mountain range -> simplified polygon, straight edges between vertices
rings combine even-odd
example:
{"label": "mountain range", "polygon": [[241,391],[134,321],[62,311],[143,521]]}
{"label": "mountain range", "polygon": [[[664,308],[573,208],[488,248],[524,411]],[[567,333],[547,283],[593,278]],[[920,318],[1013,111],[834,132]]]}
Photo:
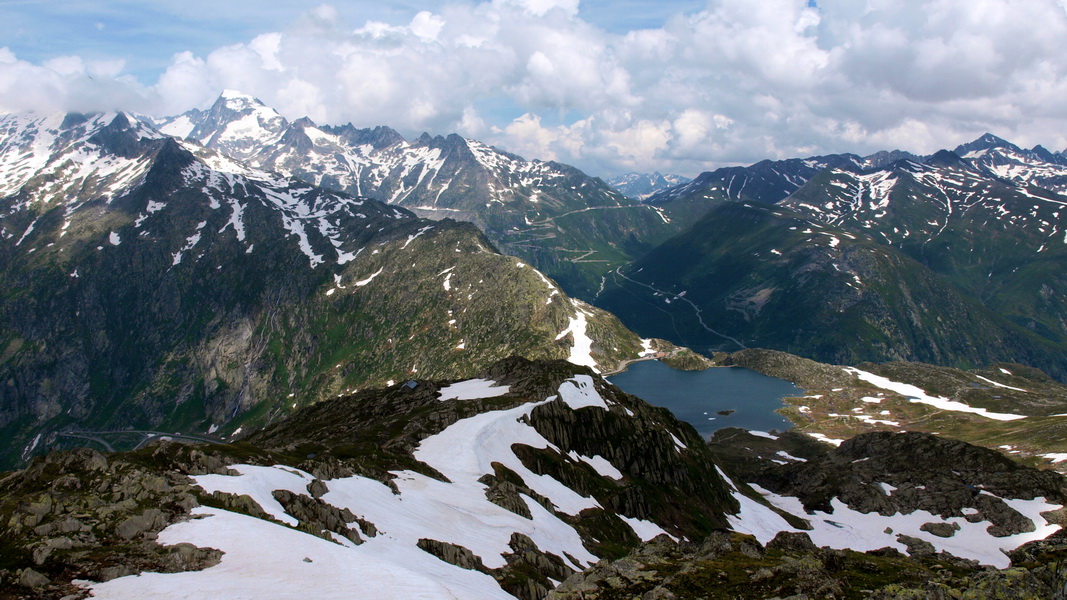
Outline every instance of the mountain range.
{"label": "mountain range", "polygon": [[854,363],[863,360],[917,360],[957,366],[978,366],[1001,360],[1041,367],[1061,379],[1067,375],[1067,309],[1062,296],[1067,245],[1067,197],[1060,193],[1067,168],[1064,157],[1038,148],[1026,151],[988,134],[969,144],[922,157],[898,151],[866,157],[843,155],[761,162],[750,167],[721,169],[648,198],[675,222],[687,222],[688,229],[612,275],[595,301],[639,331],[704,348],[734,350],[743,347],[772,347],[832,362]]}
{"label": "mountain range", "polygon": [[49,447],[78,442],[64,437],[73,431],[158,430],[224,435],[271,421],[307,403],[363,387],[422,376],[453,378],[510,355],[566,359],[605,370],[653,349],[605,312],[567,296],[559,286],[522,260],[499,254],[492,242],[470,223],[425,220],[400,207],[332,191],[239,161],[200,144],[168,136],[144,119],[120,113],[107,115],[2,116],[0,120],[0,379],[0,431],[9,441],[0,457],[9,466]]}
{"label": "mountain range", "polygon": [[[391,129],[318,126],[306,118],[291,122],[248,95],[226,91],[210,109],[163,119],[125,114],[0,115],[0,433],[7,440],[0,464],[25,468],[0,475],[0,597],[123,599],[196,593],[219,597],[307,597],[350,597],[354,588],[382,597],[562,598],[772,596],[915,598],[938,593],[1046,596],[1057,591],[1067,486],[1061,474],[1020,464],[1062,459],[1063,386],[1031,366],[1065,377],[1063,283],[1063,153],[1021,149],[992,136],[926,157],[894,152],[769,161],[704,174],[638,202],[567,165],[529,160],[454,135],[407,140]],[[783,409],[799,426],[786,434],[723,429],[709,444],[685,423],[610,384],[598,374],[654,354],[701,368],[711,363],[671,342],[719,351],[714,364],[746,366],[800,383],[809,392]],[[873,358],[987,368],[969,372],[910,362],[867,364]],[[855,366],[820,364],[757,344]]]}
{"label": "mountain range", "polygon": [[627,197],[639,200],[645,200],[660,191],[688,183],[692,180],[684,176],[671,174],[663,175],[657,171],[650,174],[632,172],[610,178],[605,181],[615,189]]}
{"label": "mountain range", "polygon": [[425,134],[410,142],[385,125],[361,130],[349,125],[320,127],[307,118],[291,122],[251,96],[228,89],[207,111],[193,110],[182,115],[153,121],[162,133],[195,142],[257,168],[278,172],[328,189],[370,197],[432,219],[451,218],[475,223],[501,251],[522,258],[559,282],[569,294],[591,295],[607,271],[626,263],[676,231],[655,207],[627,198],[600,179],[563,164],[524,158],[454,134],[444,137]]}
{"label": "mountain range", "polygon": [[[1050,243],[1062,228],[1058,208],[1067,198],[1059,195],[1067,178],[1067,157],[1038,147],[1027,151],[988,133],[971,143],[924,157],[896,149],[865,156],[843,154],[760,162],[748,167],[725,167],[684,183],[675,176],[628,174],[611,182],[636,201],[569,166],[525,159],[456,135],[406,139],[387,127],[319,126],[306,118],[291,122],[250,96],[227,90],[209,109],[152,121],[161,131],[249,164],[332,189],[368,195],[437,220],[445,216],[477,224],[495,246],[546,272],[569,294],[619,314],[631,330],[709,349],[768,346],[831,361],[911,359],[965,367],[1001,360],[1026,362],[1064,377],[1067,327],[1062,299],[1061,244]],[[800,220],[849,234],[798,238],[813,227],[763,229],[753,238],[750,229],[735,227],[736,207],[717,210],[721,204],[738,202],[792,209]],[[868,249],[861,260],[851,248],[815,250],[821,240],[855,239]],[[686,293],[688,299],[669,306],[656,298]],[[749,264],[756,254],[774,259],[762,267]],[[779,303],[769,299],[773,290],[790,290]],[[742,263],[750,270],[742,282],[724,273],[740,275]],[[825,279],[803,274],[825,272]],[[822,304],[822,294],[837,300]]]}

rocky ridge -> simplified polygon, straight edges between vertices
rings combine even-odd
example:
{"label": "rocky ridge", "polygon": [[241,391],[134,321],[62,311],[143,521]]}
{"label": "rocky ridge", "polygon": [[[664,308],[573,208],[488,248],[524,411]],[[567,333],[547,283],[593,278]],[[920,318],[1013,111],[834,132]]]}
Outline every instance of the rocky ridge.
{"label": "rocky ridge", "polygon": [[[207,592],[215,579],[211,567],[219,562],[233,571],[241,555],[224,536],[211,544],[216,550],[194,548],[189,541],[226,533],[231,523],[240,537],[266,526],[273,536],[302,536],[285,546],[302,556],[258,555],[260,576],[284,568],[277,560],[313,565],[338,552],[356,573],[369,566],[385,577],[394,570],[389,561],[404,557],[406,583],[433,580],[444,586],[473,585],[483,592],[502,589],[521,598],[540,598],[559,581],[597,557],[616,557],[657,534],[700,538],[726,523],[725,514],[737,509],[722,479],[707,466],[710,455],[697,434],[666,412],[624,394],[586,369],[560,361],[535,363],[516,358],[497,363],[474,380],[448,383],[423,380],[316,403],[237,444],[195,447],[169,443],[106,457],[88,449],[49,455],[0,480],[5,563],[0,568],[0,596],[58,598],[69,594],[119,598],[130,580],[142,594],[168,589],[168,575],[126,579],[128,573],[189,571],[172,580]],[[430,449],[439,439],[461,454],[460,462]],[[488,429],[471,441],[463,432],[471,427]],[[78,589],[70,584],[71,578],[91,580]],[[456,516],[462,510],[465,527],[454,528]],[[470,472],[458,465],[473,460],[477,463]]]}
{"label": "rocky ridge", "polygon": [[[699,542],[676,543],[659,537],[616,561],[604,561],[562,583],[548,597],[554,599],[656,598],[661,599],[802,597],[857,598],[1057,597],[1067,573],[1063,567],[1067,544],[1062,532],[1007,552],[1012,567],[1001,571],[937,550],[928,542],[902,533],[897,537],[906,548],[887,546],[862,552],[813,543],[814,531],[762,532],[759,539],[738,533],[716,532]],[[847,505],[872,514],[911,514],[924,510],[933,514],[991,520],[990,528],[999,537],[1034,526],[995,495],[1050,497],[1064,503],[1065,481],[1061,475],[1021,467],[996,452],[929,435],[873,433],[851,438],[834,451],[797,433],[778,436],[753,435],[742,430],[728,429],[718,432],[710,445],[718,463],[736,481],[751,481],[783,493],[794,493],[808,511],[794,516],[815,520],[827,509],[831,520]],[[929,534],[951,538],[958,528],[939,523],[923,525]],[[1047,517],[1062,523],[1062,510]],[[842,501],[831,511],[830,497]],[[865,536],[871,532],[849,531],[848,535]]]}

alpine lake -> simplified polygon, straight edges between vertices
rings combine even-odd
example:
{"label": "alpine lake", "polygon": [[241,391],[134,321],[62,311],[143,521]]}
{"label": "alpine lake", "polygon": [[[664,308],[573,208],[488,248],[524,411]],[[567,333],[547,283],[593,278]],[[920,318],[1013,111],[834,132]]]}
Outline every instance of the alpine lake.
{"label": "alpine lake", "polygon": [[714,367],[699,371],[683,371],[674,369],[655,359],[631,363],[625,371],[608,377],[609,381],[624,391],[639,397],[654,405],[667,408],[678,418],[689,423],[707,440],[718,429],[733,427],[765,432],[788,430],[793,424],[774,411],[785,406],[781,398],[803,395],[804,391],[790,382],[738,367]]}

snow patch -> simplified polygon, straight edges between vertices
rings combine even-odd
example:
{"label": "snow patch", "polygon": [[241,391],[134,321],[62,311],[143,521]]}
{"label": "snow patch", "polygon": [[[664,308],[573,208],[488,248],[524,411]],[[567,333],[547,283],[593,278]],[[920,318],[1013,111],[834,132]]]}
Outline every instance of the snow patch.
{"label": "snow patch", "polygon": [[883,377],[852,367],[845,367],[845,371],[853,374],[863,381],[870,383],[880,388],[892,391],[909,398],[910,402],[926,404],[942,410],[975,414],[990,419],[1002,421],[1007,421],[1027,418],[1023,415],[990,412],[983,408],[976,408],[961,402],[950,400],[946,398],[931,396],[917,386],[893,381]]}
{"label": "snow patch", "polygon": [[[807,533],[816,546],[828,546],[839,549],[850,549],[862,552],[887,547],[906,552],[906,546],[896,538],[900,533],[928,541],[938,550],[1000,568],[1007,568],[1011,563],[1004,551],[1013,549],[1033,540],[1043,539],[1060,528],[1039,517],[1041,512],[1060,508],[1042,498],[1031,500],[1003,499],[1009,506],[1035,523],[1036,531],[1003,537],[993,537],[986,529],[992,524],[987,521],[972,523],[961,517],[944,518],[921,510],[906,514],[882,515],[876,512],[862,513],[850,508],[837,498],[831,499],[831,512],[806,511],[798,499],[773,493],[754,484],[749,485],[778,509],[806,519],[813,526]],[[782,517],[755,501],[735,492],[734,496],[741,505],[740,513],[728,519],[735,530],[753,535],[765,545],[780,531],[800,531],[787,524]],[[950,538],[942,538],[921,530],[922,524],[943,522],[960,528]],[[891,493],[895,488],[881,483],[882,490]]]}
{"label": "snow patch", "polygon": [[660,535],[666,535],[677,542],[677,537],[671,535],[654,523],[648,521],[620,515],[619,518],[629,525],[635,534],[643,541],[649,541]]}
{"label": "snow patch", "polygon": [[470,379],[472,380],[461,381],[444,387],[439,390],[439,400],[443,401],[450,400],[465,400],[497,397],[507,394],[510,390],[510,386],[500,386],[494,381],[483,379]]}
{"label": "snow patch", "polygon": [[566,329],[556,336],[555,340],[560,340],[570,333],[573,338],[573,344],[567,360],[572,363],[592,368],[595,372],[599,372],[596,361],[591,354],[593,341],[587,334],[587,318],[590,314],[582,302],[571,299],[576,310]]}
{"label": "snow patch", "polygon": [[573,410],[589,407],[601,408],[607,410],[609,406],[596,390],[591,375],[576,375],[562,383],[558,389],[560,399]]}
{"label": "snow patch", "polygon": [[622,480],[623,474],[606,459],[598,455],[591,457],[580,455],[573,451],[570,451],[567,456],[578,462],[582,462],[589,465],[599,474],[604,477],[615,480]]}
{"label": "snow patch", "polygon": [[773,435],[767,432],[760,431],[754,430],[749,430],[748,433],[754,436],[765,438],[773,440],[779,440],[778,436]]}
{"label": "snow patch", "polygon": [[384,271],[384,266],[365,279],[355,282],[356,287],[361,287],[365,286],[371,282],[375,278]]}
{"label": "snow patch", "polygon": [[996,387],[1022,392],[1027,392],[1027,390],[1010,386],[993,381],[987,378],[983,377],[979,375],[973,375],[977,378]]}

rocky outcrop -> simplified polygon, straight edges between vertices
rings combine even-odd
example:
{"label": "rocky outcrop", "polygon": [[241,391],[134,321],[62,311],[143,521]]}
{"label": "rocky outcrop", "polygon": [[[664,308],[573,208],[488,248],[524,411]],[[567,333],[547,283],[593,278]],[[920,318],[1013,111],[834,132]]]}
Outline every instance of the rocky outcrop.
{"label": "rocky outcrop", "polygon": [[358,530],[348,525],[357,522],[357,517],[347,509],[341,510],[317,498],[312,498],[286,490],[275,490],[273,494],[288,514],[296,518],[299,522],[298,528],[302,530],[325,539],[332,540],[331,533],[345,538],[357,545],[364,543]]}
{"label": "rocky outcrop", "polygon": [[466,569],[487,573],[491,572],[484,565],[481,558],[465,547],[432,539],[423,538],[418,540],[417,547],[435,556],[448,563]]}
{"label": "rocky outcrop", "polygon": [[26,470],[7,475],[0,482],[0,579],[0,596],[10,592],[12,597],[61,598],[80,591],[70,583],[73,579],[103,581],[144,571],[171,572],[201,569],[218,563],[221,553],[216,550],[183,544],[163,548],[155,542],[157,533],[172,523],[188,517],[189,511],[202,502],[188,477],[175,470],[160,470],[144,462],[126,457],[109,458],[91,450],[83,449],[36,458]]}
{"label": "rocky outcrop", "polygon": [[865,553],[817,548],[804,533],[781,533],[764,548],[749,536],[719,532],[698,543],[676,544],[660,537],[616,561],[602,561],[583,573],[575,574],[547,596],[551,600],[608,600],[638,598],[649,600],[695,600],[709,598],[754,599],[777,598],[819,598],[823,599],[868,598],[882,600],[973,598],[1063,598],[1063,584],[1067,579],[1067,546],[1061,540],[1032,543],[1015,552],[1013,568],[1005,570],[975,569],[972,564],[941,554],[918,552],[907,558],[892,548]]}
{"label": "rocky outcrop", "polygon": [[[1002,498],[1045,499],[1062,504],[1067,498],[1067,480],[1057,473],[1024,467],[998,452],[959,441],[921,433],[872,432],[851,438],[821,458],[765,468],[759,472],[746,472],[744,478],[777,493],[798,497],[809,510],[832,511],[830,501],[836,497],[855,510],[889,515],[924,510],[943,517],[964,517],[973,522],[988,521],[994,523],[989,532],[998,536],[1034,531],[1034,523],[1004,503]],[[952,536],[941,524],[927,530],[944,537]],[[885,486],[892,486],[892,493],[887,493]]]}

